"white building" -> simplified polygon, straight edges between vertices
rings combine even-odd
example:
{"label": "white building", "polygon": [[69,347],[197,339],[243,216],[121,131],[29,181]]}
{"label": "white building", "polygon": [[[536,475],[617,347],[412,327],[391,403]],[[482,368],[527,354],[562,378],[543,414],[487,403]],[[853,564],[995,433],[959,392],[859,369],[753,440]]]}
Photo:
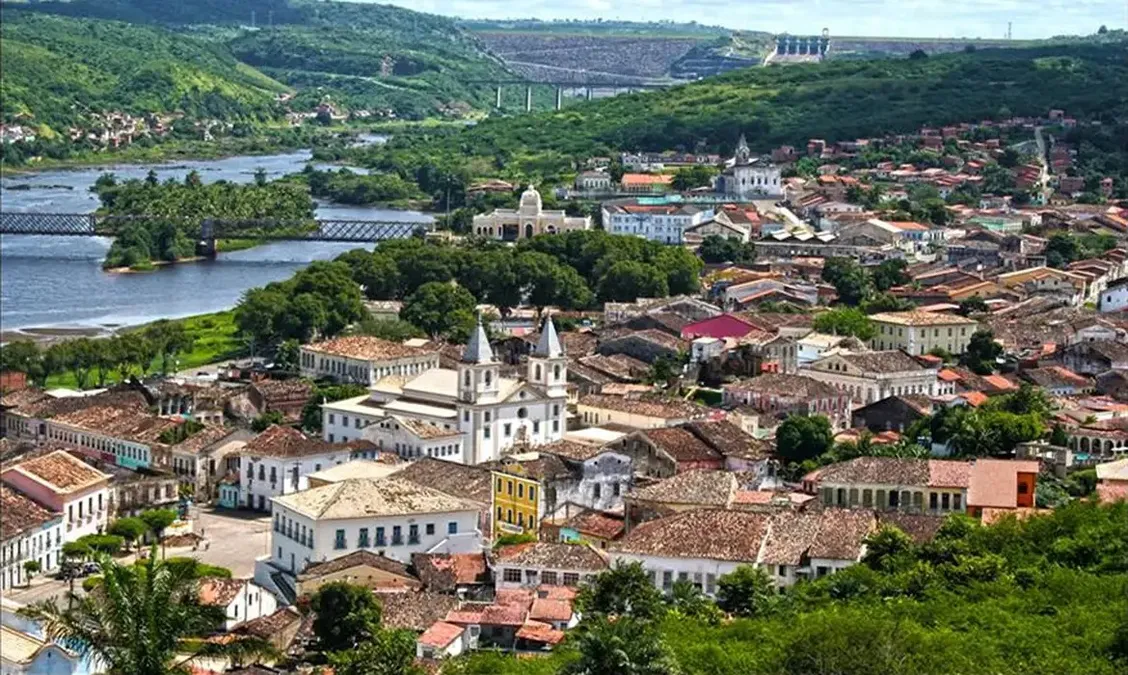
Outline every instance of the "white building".
{"label": "white building", "polygon": [[27,582],[27,574],[24,566],[29,561],[36,561],[40,567],[38,574],[50,574],[58,568],[62,542],[62,515],[51,511],[28,497],[5,485],[0,485],[0,590],[9,590]]}
{"label": "white building", "polygon": [[8,597],[0,597],[0,672],[4,675],[86,675],[97,670],[92,667],[90,658],[83,659],[74,653],[47,638],[41,625],[20,613],[24,606]]}
{"label": "white building", "polygon": [[536,588],[540,585],[576,587],[608,568],[608,560],[599,550],[587,544],[575,544],[538,541],[539,542],[502,547],[495,552],[493,564],[495,589]]}
{"label": "white building", "polygon": [[605,230],[613,234],[642,237],[651,241],[668,244],[683,244],[686,231],[714,218],[713,208],[692,204],[669,203],[665,204],[646,204],[637,199],[605,202],[602,207],[602,221]]}
{"label": "white building", "polygon": [[449,426],[445,428],[430,422],[403,416],[390,415],[367,424],[362,432],[362,437],[376,446],[373,452],[392,452],[406,459],[425,457],[435,457],[455,462],[464,463],[464,448],[465,434]]}
{"label": "white building", "polygon": [[741,135],[732,163],[717,177],[715,189],[717,193],[743,200],[758,198],[773,198],[783,196],[783,187],[780,167],[760,158],[752,158],[750,150],[743,135]]}
{"label": "white building", "polygon": [[428,350],[370,336],[348,336],[302,346],[300,350],[300,367],[302,377],[314,379],[329,377],[339,382],[356,383],[371,386],[385,376],[414,376],[439,365],[438,351]]}
{"label": "white building", "polygon": [[247,443],[239,453],[240,495],[239,504],[248,508],[267,511],[273,498],[305,490],[308,486],[308,476],[329,467],[348,462],[355,452],[360,452],[364,448],[354,448],[309,437],[291,427],[273,425]]}
{"label": "white building", "polygon": [[809,364],[801,370],[802,374],[813,379],[830,384],[850,394],[852,400],[860,404],[868,404],[895,395],[912,394],[937,395],[937,368],[927,368],[902,350],[867,352],[837,352]]}
{"label": "white building", "polygon": [[246,622],[272,614],[277,610],[278,604],[274,595],[249,579],[234,579],[218,577],[210,577],[199,580],[199,600],[201,604],[215,606],[223,609],[225,613],[224,630],[229,631]]}
{"label": "white building", "polygon": [[1105,313],[1122,311],[1126,307],[1128,307],[1128,278],[1123,278],[1109,283],[1105,289],[1101,292],[1098,301],[1098,308],[1100,312]]}
{"label": "white building", "polygon": [[[565,429],[567,359],[551,319],[546,320],[537,345],[529,356],[526,379],[503,378],[480,321],[456,369],[434,368],[409,379],[387,378],[375,384],[368,395],[322,405],[324,439],[340,441],[362,437],[384,445],[384,449],[394,451],[396,442],[411,445],[411,456],[437,456],[450,459],[456,457],[468,465],[499,459],[504,452],[515,446],[536,446],[560,439]],[[408,419],[431,425],[413,424],[414,429],[403,428]],[[381,423],[389,426],[372,428]]]}
{"label": "white building", "polygon": [[1,481],[51,511],[62,515],[61,529],[64,542],[74,541],[86,535],[100,533],[107,525],[109,510],[109,484],[111,477],[76,458],[64,450],[59,450],[20,463],[6,469],[0,476]]}
{"label": "white building", "polygon": [[473,216],[472,231],[475,235],[506,241],[515,241],[519,239],[529,239],[542,234],[554,234],[577,230],[591,230],[591,221],[589,217],[568,217],[563,210],[544,210],[540,193],[531,184],[521,195],[518,209],[495,209],[492,213]]}
{"label": "white building", "polygon": [[857,563],[865,554],[864,539],[878,527],[874,513],[837,509],[808,513],[785,511],[774,514],[746,511],[705,509],[686,512],[640,524],[609,547],[611,564],[639,562],[657,588],[668,594],[678,580],[692,583],[708,596],[715,596],[719,579],[744,565],[763,568],[779,588],[789,586],[799,579],[824,576]]}
{"label": "white building", "polygon": [[385,479],[351,479],[275,498],[273,502],[270,566],[296,576],[312,563],[328,561],[359,550],[368,550],[408,564],[413,553],[480,553],[482,545],[482,533],[478,528],[479,508],[476,504],[393,476]]}

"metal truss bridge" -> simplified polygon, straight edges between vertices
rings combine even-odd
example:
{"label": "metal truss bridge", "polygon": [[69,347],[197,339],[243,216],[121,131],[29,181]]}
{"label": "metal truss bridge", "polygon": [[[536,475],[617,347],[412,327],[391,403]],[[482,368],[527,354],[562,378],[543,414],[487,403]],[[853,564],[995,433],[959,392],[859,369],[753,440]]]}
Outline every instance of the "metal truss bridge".
{"label": "metal truss bridge", "polygon": [[389,239],[407,238],[426,228],[426,223],[401,221],[323,220],[314,219],[293,221],[274,220],[210,219],[149,216],[112,216],[88,214],[30,213],[0,213],[0,235],[81,236],[100,236],[113,237],[132,225],[153,226],[171,224],[190,234],[194,232],[202,253],[214,255],[216,239],[246,239],[288,241],[313,241],[371,243]]}

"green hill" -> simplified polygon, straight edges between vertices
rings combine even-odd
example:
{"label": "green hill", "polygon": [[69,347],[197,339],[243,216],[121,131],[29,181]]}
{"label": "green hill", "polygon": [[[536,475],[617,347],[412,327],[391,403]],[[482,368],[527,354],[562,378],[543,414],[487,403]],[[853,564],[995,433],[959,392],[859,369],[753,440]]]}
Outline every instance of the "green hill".
{"label": "green hill", "polygon": [[137,114],[181,111],[191,117],[206,117],[232,120],[265,118],[277,114],[273,96],[287,87],[235,59],[226,47],[158,29],[115,22],[50,16],[6,7],[0,33],[0,55],[4,77],[0,81],[0,101],[5,121],[28,118],[57,132],[83,118],[87,113],[117,110]]}
{"label": "green hill", "polygon": [[327,96],[347,109],[393,109],[399,117],[420,117],[487,107],[492,99],[488,87],[466,85],[468,81],[513,78],[500,61],[489,55],[478,39],[457,26],[452,19],[391,6],[366,3],[297,0],[78,0],[71,2],[35,3],[34,10],[39,12],[161,25],[183,32],[202,35],[228,46],[237,58],[299,90],[293,106],[307,110]]}
{"label": "green hill", "polygon": [[[620,150],[704,149],[729,152],[742,132],[754,148],[763,152],[781,144],[803,145],[811,137],[839,140],[911,131],[929,125],[1021,115],[1038,115],[1059,107],[1080,118],[1116,119],[1128,116],[1128,99],[1123,95],[1128,73],[1123,44],[1054,46],[1026,49],[989,50],[914,59],[844,62],[747,69],[666,90],[620,96],[547,113],[491,118],[453,135],[396,138],[384,148],[372,150],[374,163],[388,165],[425,157],[432,163],[473,165],[476,157],[513,171],[531,157],[556,157],[556,164]],[[562,167],[542,166],[540,176]]]}

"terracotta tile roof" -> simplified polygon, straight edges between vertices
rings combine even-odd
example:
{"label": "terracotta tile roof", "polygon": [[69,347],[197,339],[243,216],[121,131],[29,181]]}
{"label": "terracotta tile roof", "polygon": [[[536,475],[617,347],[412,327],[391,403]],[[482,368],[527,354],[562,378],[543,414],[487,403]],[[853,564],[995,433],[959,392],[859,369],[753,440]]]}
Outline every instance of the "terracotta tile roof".
{"label": "terracotta tile roof", "polygon": [[170,447],[171,451],[182,453],[198,454],[206,448],[234,433],[232,430],[219,426],[210,425],[199,431],[193,434],[183,441]]}
{"label": "terracotta tile roof", "polygon": [[409,585],[419,586],[419,582],[416,578],[403,563],[371,551],[360,550],[323,562],[316,562],[308,566],[298,577],[299,581],[321,578],[327,575],[360,566],[370,567],[407,579]]}
{"label": "terracotta tile roof", "polygon": [[479,505],[443,492],[402,479],[397,475],[381,479],[350,479],[274,498],[274,503],[283,507],[294,510],[313,519],[345,519],[395,515],[419,516],[430,513],[446,513],[479,510]]}
{"label": "terracotta tile roof", "polygon": [[985,403],[989,398],[984,393],[976,391],[971,391],[960,394],[972,407],[978,407]]}
{"label": "terracotta tile roof", "polygon": [[677,462],[704,462],[723,460],[722,455],[688,430],[680,427],[671,427],[645,430],[637,433],[648,438],[653,445],[668,454]]}
{"label": "terracotta tile roof", "polygon": [[870,315],[870,320],[875,322],[905,326],[919,327],[928,326],[973,326],[978,325],[976,321],[962,316],[935,312],[928,312],[917,310],[902,312],[886,312]]}
{"label": "terracotta tile roof", "polygon": [[1020,387],[1002,375],[991,374],[993,375],[982,376],[984,380],[998,390],[1003,391],[1009,391],[1016,390]]}
{"label": "terracotta tile roof", "polygon": [[1048,388],[1061,387],[1088,387],[1092,385],[1092,380],[1077,374],[1070,370],[1060,366],[1050,366],[1042,368],[1037,368],[1025,370],[1021,373],[1024,378],[1037,385]]}
{"label": "terracotta tile roof", "polygon": [[923,366],[905,352],[898,350],[865,352],[846,354],[838,354],[837,357],[864,371],[882,373],[913,371],[924,370]]}
{"label": "terracotta tile roof", "polygon": [[320,342],[303,346],[305,350],[317,353],[362,360],[375,361],[427,356],[435,353],[434,351],[410,346],[372,336],[348,336]]}
{"label": "terracotta tile roof", "polygon": [[441,621],[438,621],[431,625],[417,640],[418,643],[427,646],[442,649],[447,647],[463,634],[465,628],[461,626]]}
{"label": "terracotta tile roof", "polygon": [[561,600],[572,601],[577,597],[579,590],[575,587],[570,586],[552,585],[540,584],[536,590],[536,597],[553,600]]}
{"label": "terracotta tile roof", "polygon": [[756,563],[761,546],[768,533],[771,517],[765,514],[742,511],[716,510],[695,510],[640,524],[618,542],[610,545],[610,550],[618,552],[668,557],[691,557],[747,563]]}
{"label": "terracotta tile roof", "polygon": [[[843,509],[825,509],[820,514],[820,527],[817,535],[813,540],[808,554],[814,558],[857,561],[862,555],[865,538],[876,529],[876,518],[873,512]],[[786,512],[776,516],[777,522],[803,516],[790,512]]]}
{"label": "terracotta tile roof", "polygon": [[631,381],[637,381],[649,371],[650,365],[624,354],[615,354],[609,355],[593,354],[578,358],[579,363],[583,365],[620,380]]}
{"label": "terracotta tile roof", "polygon": [[411,558],[413,567],[426,588],[433,591],[453,591],[459,586],[488,583],[489,578],[485,556],[481,554],[414,553]]}
{"label": "terracotta tile roof", "polygon": [[459,601],[456,595],[426,591],[379,593],[378,595],[382,610],[381,625],[391,629],[407,629],[415,631],[422,631],[435,622],[444,618],[448,613],[457,608]]}
{"label": "terracotta tile roof", "polygon": [[466,465],[434,458],[420,458],[396,473],[397,478],[464,498],[482,504],[488,504],[492,501],[491,471],[483,467]]}
{"label": "terracotta tile roof", "polygon": [[904,513],[895,511],[878,511],[877,515],[880,525],[888,524],[896,527],[912,538],[915,543],[922,544],[932,540],[936,533],[946,520],[946,516]]}
{"label": "terracotta tile roof", "polygon": [[571,517],[560,526],[575,530],[579,534],[608,540],[614,540],[622,534],[625,528],[624,518],[622,516],[593,510],[588,510]]}
{"label": "terracotta tile roof", "polygon": [[179,426],[180,421],[153,415],[148,410],[131,406],[99,405],[91,405],[81,409],[55,416],[52,421],[73,427],[96,432],[107,436],[149,444],[158,443],[161,434],[165,431]]}
{"label": "terracotta tile roof", "polygon": [[530,542],[501,548],[495,552],[496,564],[503,565],[549,569],[595,571],[602,571],[608,567],[607,559],[595,549],[587,545],[543,542]]}
{"label": "terracotta tile roof", "polygon": [[201,604],[225,607],[235,599],[240,591],[245,587],[247,581],[240,579],[233,579],[218,577],[210,577],[199,580],[199,600]]}
{"label": "terracotta tile roof", "polygon": [[934,460],[928,460],[928,470],[929,474],[928,487],[947,488],[969,488],[972,469],[971,463],[960,461]]}
{"label": "terracotta tile roof", "polygon": [[335,444],[315,437],[311,437],[292,427],[279,425],[272,425],[245,444],[239,454],[245,456],[285,458],[296,458],[340,452],[346,454],[352,449],[371,449],[376,447],[368,441],[354,441],[347,444]]}
{"label": "terracotta tile roof", "polygon": [[842,394],[835,387],[815,379],[801,375],[773,373],[766,373],[756,377],[740,379],[731,384],[725,384],[721,388],[755,392],[762,394],[773,394],[802,399],[839,398]]}
{"label": "terracotta tile roof", "polygon": [[1096,485],[1096,493],[1099,501],[1103,503],[1110,503],[1118,501],[1128,501],[1128,482],[1107,482]]}
{"label": "terracotta tile roof", "polygon": [[6,485],[0,484],[0,541],[6,541],[55,519],[61,518],[61,514],[55,513]]}
{"label": "terracotta tile roof", "polygon": [[237,627],[236,631],[240,633],[250,635],[264,639],[272,639],[284,631],[289,627],[302,622],[302,615],[293,607],[288,607],[281,608],[269,615],[256,618]]}
{"label": "terracotta tile roof", "polygon": [[927,486],[930,475],[929,460],[917,459],[906,459],[886,457],[859,457],[846,461],[828,465],[813,472],[820,483],[839,484],[851,484],[856,483],[913,486]]}
{"label": "terracotta tile roof", "polygon": [[678,504],[721,507],[729,505],[738,487],[738,481],[734,473],[724,471],[702,470],[693,470],[680,473],[651,485],[637,488],[630,491],[627,496],[630,500],[660,504]]}
{"label": "terracotta tile roof", "polygon": [[269,402],[288,401],[296,399],[306,399],[312,394],[312,386],[309,382],[299,379],[282,380],[274,379],[265,379],[254,382],[251,387],[259,392],[263,399]]}
{"label": "terracotta tile roof", "polygon": [[433,423],[422,420],[411,418],[395,416],[395,419],[405,428],[421,439],[427,440],[439,438],[458,436],[463,432],[457,430],[445,429]]}
{"label": "terracotta tile roof", "polygon": [[530,620],[521,626],[515,634],[518,639],[550,645],[555,645],[563,642],[566,636],[564,632],[553,628],[548,624]]}
{"label": "terracotta tile roof", "polygon": [[699,419],[704,418],[710,413],[708,408],[679,400],[638,399],[594,394],[589,394],[579,399],[577,405],[616,411],[650,417],[669,419]]}
{"label": "terracotta tile roof", "polygon": [[738,426],[726,420],[706,422],[692,422],[684,427],[725,457],[733,457],[750,460],[758,460],[766,458],[771,454],[766,443],[745,432]]}
{"label": "terracotta tile roof", "polygon": [[56,492],[64,493],[73,492],[100,482],[109,480],[110,476],[81,461],[66,451],[58,450],[57,451],[19,463],[7,470],[21,473],[48,485]]}
{"label": "terracotta tile roof", "polygon": [[573,615],[573,607],[571,601],[536,598],[533,602],[528,617],[531,620],[550,622],[557,621],[566,622],[570,620]]}
{"label": "terracotta tile roof", "polygon": [[528,605],[523,603],[513,603],[511,604],[496,604],[488,605],[482,609],[480,624],[498,626],[521,626],[525,622],[528,612]]}
{"label": "terracotta tile roof", "polygon": [[582,443],[562,439],[536,448],[538,453],[549,454],[565,459],[582,462],[608,451],[605,447],[596,444]]}
{"label": "terracotta tile roof", "polygon": [[968,506],[1005,508],[1012,509],[1017,506],[1017,485],[1019,473],[1039,473],[1039,463],[1035,461],[1000,460],[980,458],[975,461],[971,471],[967,499]]}
{"label": "terracotta tile roof", "polygon": [[624,173],[621,179],[622,185],[633,185],[668,184],[672,183],[673,176],[668,174],[651,174],[629,173]]}

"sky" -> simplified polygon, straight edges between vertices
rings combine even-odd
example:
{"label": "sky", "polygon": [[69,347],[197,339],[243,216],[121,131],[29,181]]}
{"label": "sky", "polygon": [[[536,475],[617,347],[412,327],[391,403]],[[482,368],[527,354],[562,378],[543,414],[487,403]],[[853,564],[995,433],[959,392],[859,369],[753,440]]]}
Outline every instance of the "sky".
{"label": "sky", "polygon": [[1005,38],[1008,20],[1013,23],[1013,38],[1044,38],[1056,35],[1093,33],[1103,24],[1111,28],[1125,28],[1128,0],[884,0],[572,0],[528,0],[516,3],[503,0],[378,0],[420,11],[466,18],[611,19],[642,21],[671,20],[681,22],[695,21],[737,29],[804,34],[829,29],[832,35],[872,36]]}

